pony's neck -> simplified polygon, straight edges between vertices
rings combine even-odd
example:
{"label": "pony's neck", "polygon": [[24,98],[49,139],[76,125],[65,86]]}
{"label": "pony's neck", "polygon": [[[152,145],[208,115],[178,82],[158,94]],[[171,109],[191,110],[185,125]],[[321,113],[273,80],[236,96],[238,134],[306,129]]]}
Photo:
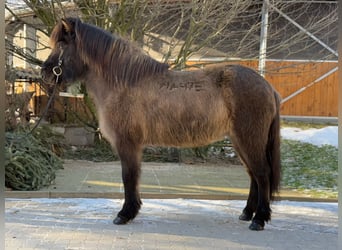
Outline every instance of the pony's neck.
{"label": "pony's neck", "polygon": [[115,84],[117,83],[125,85],[132,86],[136,85],[139,81],[146,77],[161,73],[168,69],[168,65],[161,63],[157,61],[151,57],[143,53],[140,48],[135,47],[128,42],[119,38],[114,42],[111,53],[107,55],[111,58],[109,58],[110,65],[108,69],[109,75],[109,82]]}
{"label": "pony's neck", "polygon": [[168,65],[157,61],[142,52],[141,49],[134,46],[124,39],[114,36],[112,36],[104,32],[99,32],[94,34],[90,41],[85,40],[86,36],[79,40],[79,48],[81,48],[82,57],[84,61],[88,66],[90,70],[94,70],[96,74],[106,80],[107,83],[111,85],[130,86],[134,86],[141,80],[146,77],[164,72],[168,69]]}

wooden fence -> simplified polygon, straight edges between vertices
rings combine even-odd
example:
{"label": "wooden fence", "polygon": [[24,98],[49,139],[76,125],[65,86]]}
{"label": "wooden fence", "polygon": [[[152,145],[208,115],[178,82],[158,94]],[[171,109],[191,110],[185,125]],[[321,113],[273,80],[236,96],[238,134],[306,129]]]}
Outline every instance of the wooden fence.
{"label": "wooden fence", "polygon": [[304,90],[282,104],[281,113],[283,115],[306,116],[317,116],[338,117],[338,75],[337,70],[332,73],[327,74],[337,67],[337,62],[273,62],[271,61],[266,63],[267,72],[265,76],[268,81],[278,90],[284,100],[297,91],[301,89]]}

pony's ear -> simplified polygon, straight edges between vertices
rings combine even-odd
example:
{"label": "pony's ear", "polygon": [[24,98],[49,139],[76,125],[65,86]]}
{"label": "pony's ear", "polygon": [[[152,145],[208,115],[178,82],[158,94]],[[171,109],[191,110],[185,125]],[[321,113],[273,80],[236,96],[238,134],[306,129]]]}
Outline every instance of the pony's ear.
{"label": "pony's ear", "polygon": [[62,17],[61,22],[63,26],[63,28],[66,32],[67,33],[72,34],[74,32],[74,28],[72,23],[68,20],[63,18]]}

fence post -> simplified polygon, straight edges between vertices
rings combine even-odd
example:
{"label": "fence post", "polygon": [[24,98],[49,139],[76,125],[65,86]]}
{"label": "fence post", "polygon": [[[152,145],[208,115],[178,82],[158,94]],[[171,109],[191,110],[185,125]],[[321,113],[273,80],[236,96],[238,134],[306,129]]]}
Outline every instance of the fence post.
{"label": "fence post", "polygon": [[268,0],[264,0],[263,2],[262,11],[261,31],[260,32],[260,40],[259,59],[259,65],[258,70],[259,68],[259,72],[264,78],[265,74],[266,58],[267,46],[267,42],[268,22],[268,14],[269,16]]}

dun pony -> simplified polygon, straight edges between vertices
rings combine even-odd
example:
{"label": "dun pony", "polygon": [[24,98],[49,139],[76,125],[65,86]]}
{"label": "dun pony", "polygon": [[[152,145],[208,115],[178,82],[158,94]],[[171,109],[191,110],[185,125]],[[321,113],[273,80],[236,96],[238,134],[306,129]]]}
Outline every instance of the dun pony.
{"label": "dun pony", "polygon": [[142,204],[139,192],[139,181],[141,170],[141,159],[142,149],[148,145],[180,147],[195,147],[208,144],[228,136],[233,144],[250,177],[250,190],[246,206],[239,218],[245,221],[252,221],[249,227],[252,230],[263,230],[266,222],[271,218],[270,202],[279,188],[280,178],[280,140],[279,113],[280,97],[268,82],[253,70],[242,66],[231,65],[192,71],[181,71],[169,70],[168,65],[159,62],[148,56],[129,42],[92,25],[84,23],[77,18],[68,18],[60,21],[54,28],[51,35],[51,53],[42,66],[42,78],[47,82],[58,84],[71,84],[78,81],[83,82],[94,101],[98,114],[100,129],[103,135],[116,150],[121,160],[125,199],[122,209],[114,220],[114,224],[125,224],[135,218]]}

